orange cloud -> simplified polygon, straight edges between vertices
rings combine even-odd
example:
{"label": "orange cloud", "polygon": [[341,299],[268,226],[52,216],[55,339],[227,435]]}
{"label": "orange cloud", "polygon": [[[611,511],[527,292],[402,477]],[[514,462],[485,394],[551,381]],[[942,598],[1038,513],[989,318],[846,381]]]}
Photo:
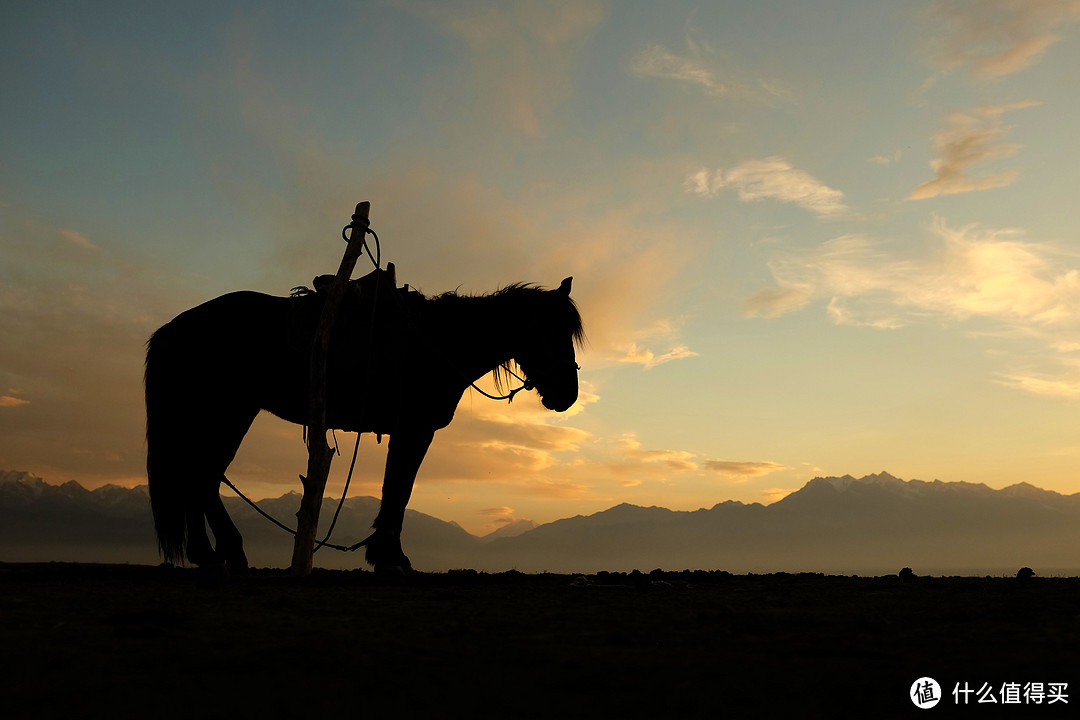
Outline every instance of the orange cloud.
{"label": "orange cloud", "polygon": [[1075,377],[1076,373],[1072,373],[1074,377],[1056,379],[1026,375],[1003,375],[999,382],[1007,386],[1035,394],[1072,400],[1080,400],[1080,380]]}
{"label": "orange cloud", "polygon": [[798,490],[794,488],[771,488],[762,491],[761,493],[762,497],[766,500],[766,504],[770,504],[780,500]]}
{"label": "orange cloud", "polygon": [[698,353],[691,350],[685,345],[681,344],[675,346],[668,351],[657,355],[653,351],[641,348],[635,343],[631,343],[626,349],[625,353],[618,358],[619,363],[641,364],[647,369],[675,360],[698,356]]}
{"label": "orange cloud", "polygon": [[1016,169],[1009,169],[993,174],[973,176],[968,172],[970,168],[993,159],[1013,156],[1023,147],[1016,144],[1005,144],[996,142],[1013,127],[1002,125],[1001,117],[1004,112],[1035,106],[1040,103],[1029,101],[999,106],[985,106],[966,112],[952,113],[947,120],[948,126],[934,135],[934,145],[938,156],[930,163],[937,177],[918,186],[910,194],[910,199],[927,199],[943,194],[954,194],[1003,187],[1013,183],[1020,174]]}
{"label": "orange cloud", "polygon": [[514,516],[514,509],[506,506],[502,506],[500,507],[487,508],[476,511],[477,513],[487,517],[491,517],[497,521],[508,521]]}
{"label": "orange cloud", "polygon": [[764,462],[726,461],[710,460],[705,462],[705,466],[723,476],[743,482],[780,470],[787,469],[787,467],[777,463],[765,461]]}
{"label": "orange cloud", "polygon": [[[937,242],[931,252],[921,257],[899,258],[887,252],[885,244],[862,236],[841,236],[811,249],[779,252],[769,262],[778,287],[751,296],[744,305],[749,316],[772,317],[804,307],[814,299],[825,299],[828,316],[837,324],[890,329],[935,318],[957,322],[979,317],[995,323],[997,334],[1027,338],[1043,348],[1042,357],[1076,352],[1080,347],[1080,274],[1075,254],[1046,243],[1026,241],[1018,230],[993,230],[976,225],[954,228],[937,218],[930,229]],[[1076,390],[1075,369],[1067,367],[1041,377],[1030,371],[1003,373],[1001,382],[1033,393],[1072,398]]]}
{"label": "orange cloud", "polygon": [[641,444],[633,433],[628,433],[623,436],[619,442],[619,450],[622,455],[642,463],[661,464],[674,472],[684,472],[697,470],[698,466],[694,459],[694,454],[686,451],[670,450],[645,450],[641,448]]}
{"label": "orange cloud", "polygon": [[[756,315],[767,316],[803,307],[786,299],[789,292],[804,298],[830,298],[830,311],[835,321],[846,324],[899,326],[929,312],[959,320],[975,316],[1047,326],[1080,321],[1080,270],[1060,264],[1073,258],[1045,244],[1022,241],[1015,230],[993,230],[974,225],[953,229],[938,218],[931,228],[940,243],[939,249],[926,258],[898,259],[885,252],[883,244],[862,236],[851,235],[838,237],[810,250],[778,253],[769,263],[779,286],[765,294],[754,295]],[[780,307],[769,307],[770,298]]]}
{"label": "orange cloud", "polygon": [[1058,31],[1080,20],[1080,3],[1075,0],[968,0],[964,2],[939,0],[930,6],[929,21],[936,29],[932,36],[931,53],[935,62],[945,71],[964,67],[980,82],[990,82],[1022,71],[1040,62],[1049,48],[1062,39]]}
{"label": "orange cloud", "polygon": [[784,158],[774,156],[759,160],[748,160],[728,170],[718,169],[711,174],[706,170],[701,170],[688,177],[684,183],[684,189],[693,194],[708,198],[716,196],[724,189],[734,189],[741,202],[768,199],[795,204],[821,217],[836,217],[847,212],[843,192],[828,187],[804,171],[795,168]]}

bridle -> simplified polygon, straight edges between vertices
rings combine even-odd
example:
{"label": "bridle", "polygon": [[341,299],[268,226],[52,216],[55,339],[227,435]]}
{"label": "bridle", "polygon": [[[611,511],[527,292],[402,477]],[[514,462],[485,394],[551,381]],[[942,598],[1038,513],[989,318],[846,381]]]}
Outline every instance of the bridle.
{"label": "bridle", "polygon": [[[504,368],[505,371],[523,384],[502,396],[496,396],[489,393],[477,386],[475,382],[470,381],[470,386],[484,396],[490,399],[498,401],[506,400],[512,402],[516,394],[523,390],[530,391],[536,388],[536,383],[528,379],[522,377],[508,368]],[[562,365],[573,365],[575,370],[581,370],[580,365],[574,360],[551,361],[555,366]],[[544,372],[543,375],[548,375],[550,372]]]}

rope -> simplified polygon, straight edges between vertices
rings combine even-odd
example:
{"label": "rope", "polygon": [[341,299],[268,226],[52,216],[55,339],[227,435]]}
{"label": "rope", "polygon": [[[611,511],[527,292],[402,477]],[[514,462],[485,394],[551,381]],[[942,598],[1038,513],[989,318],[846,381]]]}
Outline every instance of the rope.
{"label": "rope", "polygon": [[[357,456],[361,438],[361,433],[357,431],[357,436],[352,459],[344,487],[331,523],[323,540],[319,542],[317,542],[313,550],[313,554],[318,551],[321,547],[326,546],[335,547],[327,542],[332,534],[347,495]],[[348,548],[352,550],[356,548]]]}
{"label": "rope", "polygon": [[[532,390],[534,386],[529,382],[518,375],[508,368],[505,368],[507,372],[515,378],[523,383],[520,387],[511,390],[508,394],[501,396],[494,396],[480,388],[475,382],[470,382],[470,386],[482,395],[490,399],[498,401],[506,400],[512,402],[516,394],[523,390],[527,391]],[[459,374],[468,379],[459,369]]]}
{"label": "rope", "polygon": [[[297,534],[295,530],[285,525],[267,513],[235,486],[228,478],[223,476],[222,481],[239,497],[265,518],[282,529],[293,535]],[[324,545],[340,551],[346,551],[355,550],[357,546],[349,547],[328,543],[324,541],[320,546]]]}
{"label": "rope", "polygon": [[[381,245],[377,233],[365,224],[360,222],[358,217],[354,214],[352,222],[343,227],[341,235],[343,240],[347,243],[350,242],[350,236],[345,233],[350,229],[360,229],[364,234],[361,240],[362,248],[367,251],[369,257],[373,263],[376,269],[381,269]],[[370,234],[375,238],[376,248],[376,254],[372,253],[366,241],[366,234]]]}

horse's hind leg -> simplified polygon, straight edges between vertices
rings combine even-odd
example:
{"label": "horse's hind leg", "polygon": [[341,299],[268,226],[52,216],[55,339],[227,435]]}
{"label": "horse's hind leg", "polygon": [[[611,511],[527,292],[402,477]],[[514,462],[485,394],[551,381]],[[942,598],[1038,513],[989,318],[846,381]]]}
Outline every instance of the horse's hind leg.
{"label": "horse's hind leg", "polygon": [[220,494],[221,481],[225,479],[224,472],[232,462],[243,439],[259,411],[255,408],[236,408],[236,412],[227,414],[219,418],[216,435],[217,445],[212,456],[216,472],[208,477],[206,485],[200,489],[202,502],[207,521],[214,535],[219,562],[223,562],[229,573],[235,575],[247,574],[249,565],[243,546],[242,537],[223,504]]}
{"label": "horse's hind leg", "polygon": [[186,556],[189,562],[199,567],[220,565],[221,561],[210,542],[206,530],[203,504],[193,497],[185,511],[187,534]]}
{"label": "horse's hind leg", "polygon": [[243,548],[243,541],[240,533],[231,519],[221,499],[218,486],[213,489],[212,497],[207,498],[206,509],[206,517],[216,541],[218,554],[223,558],[226,568],[231,575],[247,575],[249,567],[247,558]]}

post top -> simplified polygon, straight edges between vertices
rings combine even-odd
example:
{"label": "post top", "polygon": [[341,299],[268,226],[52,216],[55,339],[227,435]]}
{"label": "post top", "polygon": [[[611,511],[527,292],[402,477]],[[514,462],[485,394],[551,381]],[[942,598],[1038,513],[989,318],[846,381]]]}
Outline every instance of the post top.
{"label": "post top", "polygon": [[362,201],[356,205],[356,208],[352,218],[354,222],[362,218],[365,222],[369,219],[370,201]]}

